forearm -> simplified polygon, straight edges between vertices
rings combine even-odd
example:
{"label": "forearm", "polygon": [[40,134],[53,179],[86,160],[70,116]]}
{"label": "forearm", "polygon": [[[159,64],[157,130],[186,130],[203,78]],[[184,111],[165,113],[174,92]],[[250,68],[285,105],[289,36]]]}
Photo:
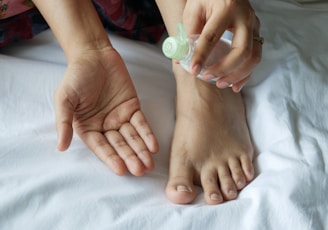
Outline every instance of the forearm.
{"label": "forearm", "polygon": [[111,45],[110,42],[91,0],[34,0],[35,4],[45,18],[63,49],[66,55],[68,60],[76,55],[82,48],[89,49],[100,49]]}
{"label": "forearm", "polygon": [[169,35],[173,36],[172,35],[176,34],[176,24],[182,22],[182,18],[183,12],[186,2],[186,0],[156,0],[156,2],[160,10],[163,19],[167,30],[169,34]]}

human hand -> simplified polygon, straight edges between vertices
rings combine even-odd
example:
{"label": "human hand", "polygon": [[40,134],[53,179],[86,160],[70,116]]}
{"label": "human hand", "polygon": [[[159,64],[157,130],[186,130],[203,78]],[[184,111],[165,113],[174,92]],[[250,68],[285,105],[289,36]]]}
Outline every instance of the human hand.
{"label": "human hand", "polygon": [[200,36],[191,61],[191,69],[193,75],[197,75],[200,71],[208,55],[220,38],[225,30],[229,30],[234,34],[232,42],[232,49],[226,56],[217,63],[207,68],[204,72],[202,76],[204,80],[210,80],[214,78],[220,78],[216,83],[217,88],[226,88],[231,85],[234,92],[239,92],[249,79],[251,73],[256,65],[260,62],[262,53],[262,42],[258,40],[259,34],[260,23],[248,1],[246,0],[233,1],[229,0],[187,0],[183,15],[183,22],[188,34],[200,34]]}
{"label": "human hand", "polygon": [[134,87],[124,63],[119,54],[112,47],[108,47],[101,50],[90,50],[81,52],[76,58],[70,58],[66,72],[55,94],[55,103],[56,121],[58,137],[58,149],[62,151],[67,149],[71,142],[74,129],[80,137],[94,153],[118,175],[124,175],[128,169],[133,175],[139,176],[153,169],[152,153],[158,152],[158,143],[144,115],[140,109],[140,104]]}

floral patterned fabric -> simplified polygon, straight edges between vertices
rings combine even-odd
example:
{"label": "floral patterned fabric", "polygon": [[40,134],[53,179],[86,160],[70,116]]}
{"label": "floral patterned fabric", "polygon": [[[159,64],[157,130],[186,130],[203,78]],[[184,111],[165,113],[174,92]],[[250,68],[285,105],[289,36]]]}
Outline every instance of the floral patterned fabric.
{"label": "floral patterned fabric", "polygon": [[137,40],[147,41],[153,43],[157,42],[165,31],[165,27],[161,17],[160,13],[154,0],[94,0],[94,3],[101,18],[106,28],[112,31],[114,31],[126,37]]}
{"label": "floral patterned fabric", "polygon": [[[132,39],[145,41],[153,43],[157,42],[165,30],[165,28],[158,9],[154,0],[94,0],[94,4],[104,25],[105,28],[121,35]],[[48,25],[40,13],[35,7],[31,0],[0,0],[0,47],[2,47],[17,41],[30,39],[37,34],[47,29]]]}
{"label": "floral patterned fabric", "polygon": [[30,0],[10,0],[4,1],[6,0],[0,0],[0,19],[2,19],[7,18],[12,16],[17,15],[30,9],[34,7],[34,5],[32,1]]}

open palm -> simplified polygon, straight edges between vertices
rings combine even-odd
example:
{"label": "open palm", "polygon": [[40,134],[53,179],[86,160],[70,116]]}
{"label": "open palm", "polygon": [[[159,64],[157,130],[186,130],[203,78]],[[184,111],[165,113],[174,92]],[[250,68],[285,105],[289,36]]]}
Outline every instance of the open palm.
{"label": "open palm", "polygon": [[118,175],[124,175],[128,169],[133,175],[141,176],[146,172],[152,170],[153,166],[152,153],[158,152],[158,144],[156,139],[140,108],[140,104],[134,87],[125,65],[119,54],[112,48],[106,48],[101,50],[93,50],[84,53],[74,60],[70,60],[65,74],[56,92],[55,97],[56,119],[58,138],[58,146],[59,150],[65,150],[69,147],[73,133],[73,128],[90,149]]}

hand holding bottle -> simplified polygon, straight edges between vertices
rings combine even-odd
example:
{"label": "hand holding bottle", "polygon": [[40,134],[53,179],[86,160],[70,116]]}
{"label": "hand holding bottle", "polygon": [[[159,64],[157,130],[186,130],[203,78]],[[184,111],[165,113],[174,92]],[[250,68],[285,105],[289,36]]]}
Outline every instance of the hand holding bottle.
{"label": "hand holding bottle", "polygon": [[202,69],[211,51],[217,43],[225,30],[229,30],[234,34],[231,46],[231,51],[217,63],[210,66],[203,72],[202,77],[205,80],[210,80],[216,78],[220,78],[216,82],[217,88],[225,88],[232,84],[232,88],[234,92],[239,92],[249,79],[250,75],[254,68],[259,62],[261,58],[262,48],[261,42],[258,39],[260,23],[253,10],[248,0],[233,1],[223,0],[219,1],[215,0],[187,0],[183,15],[183,23],[188,34],[200,34],[193,56],[190,62],[190,67],[192,74],[197,75]]}
{"label": "hand holding bottle", "polygon": [[[165,56],[172,59],[177,60],[182,67],[187,71],[191,73],[190,62],[194,54],[195,49],[198,43],[199,35],[190,35],[188,36],[186,32],[182,23],[177,23],[177,31],[175,36],[168,37],[163,43],[162,50]],[[203,80],[203,74],[207,67],[217,63],[231,50],[231,45],[232,33],[226,30],[220,39],[209,53],[207,58],[202,67],[200,71],[197,75],[197,77]],[[209,83],[215,84],[218,78],[208,79]]]}

